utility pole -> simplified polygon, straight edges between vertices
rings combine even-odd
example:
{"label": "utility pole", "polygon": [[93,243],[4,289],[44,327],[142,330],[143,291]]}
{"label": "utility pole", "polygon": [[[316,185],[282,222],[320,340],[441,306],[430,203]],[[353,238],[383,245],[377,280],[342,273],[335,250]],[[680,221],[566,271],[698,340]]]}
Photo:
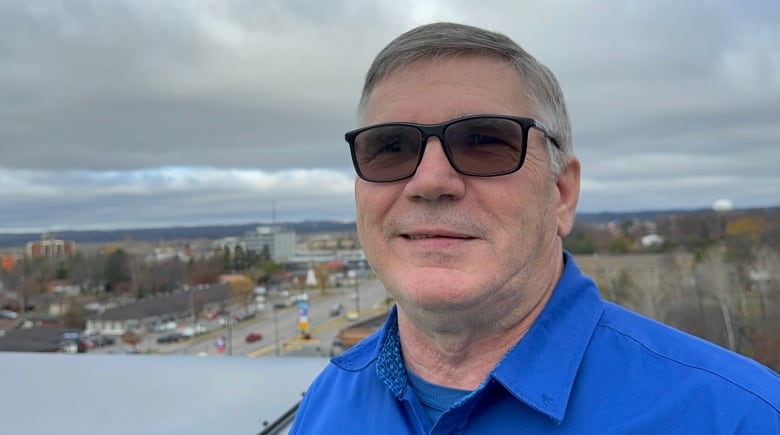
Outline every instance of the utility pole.
{"label": "utility pole", "polygon": [[232,320],[233,320],[230,315],[229,315],[227,319],[228,332],[227,343],[227,350],[228,356],[232,355]]}
{"label": "utility pole", "polygon": [[277,309],[274,305],[274,307],[272,307],[274,327],[274,342],[275,354],[277,357],[280,356],[279,341],[278,319],[277,316]]}
{"label": "utility pole", "polygon": [[357,270],[355,270],[351,272],[355,273],[354,274],[354,295],[356,311],[358,316],[360,315],[360,302],[359,285],[359,281],[358,279],[359,275]]}

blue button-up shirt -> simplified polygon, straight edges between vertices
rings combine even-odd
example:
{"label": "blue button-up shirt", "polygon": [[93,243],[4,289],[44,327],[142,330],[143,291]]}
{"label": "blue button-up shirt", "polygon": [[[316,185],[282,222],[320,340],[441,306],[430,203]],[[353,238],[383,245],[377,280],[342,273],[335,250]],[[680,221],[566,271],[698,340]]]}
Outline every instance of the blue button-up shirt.
{"label": "blue button-up shirt", "polygon": [[756,362],[602,300],[594,283],[582,274],[569,255],[565,254],[565,269],[546,307],[524,337],[510,350],[478,389],[445,411],[435,423],[431,423],[408,381],[398,336],[396,310],[392,310],[383,328],[339,357],[335,357],[304,395],[291,434],[512,434],[525,433],[578,434],[635,433],[780,434],[780,375]]}

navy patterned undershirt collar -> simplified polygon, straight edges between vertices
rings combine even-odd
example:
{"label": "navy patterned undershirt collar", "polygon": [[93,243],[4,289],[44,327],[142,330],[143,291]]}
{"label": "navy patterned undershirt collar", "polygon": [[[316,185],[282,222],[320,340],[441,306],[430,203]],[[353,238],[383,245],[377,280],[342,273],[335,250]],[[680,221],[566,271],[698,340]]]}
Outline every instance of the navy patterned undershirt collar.
{"label": "navy patterned undershirt collar", "polygon": [[397,323],[397,313],[395,308],[390,313],[390,318],[386,319],[388,328],[379,353],[376,366],[377,374],[385,385],[396,398],[400,398],[408,383],[407,375],[401,354],[400,340]]}

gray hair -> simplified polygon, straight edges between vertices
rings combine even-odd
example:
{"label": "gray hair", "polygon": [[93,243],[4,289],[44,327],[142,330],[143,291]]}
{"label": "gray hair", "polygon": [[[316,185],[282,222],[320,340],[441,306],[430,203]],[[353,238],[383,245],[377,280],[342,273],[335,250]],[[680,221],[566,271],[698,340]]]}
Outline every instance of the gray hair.
{"label": "gray hair", "polygon": [[515,68],[528,87],[528,97],[536,119],[548,129],[548,133],[556,139],[560,149],[549,141],[547,146],[550,157],[552,174],[559,174],[564,158],[573,154],[573,143],[570,122],[563,95],[559,84],[553,73],[507,36],[471,26],[454,23],[432,23],[415,28],[399,36],[388,44],[376,57],[367,73],[358,109],[358,117],[362,120],[372,92],[378,83],[393,72],[401,69],[416,61],[423,59],[468,55],[491,57],[505,60]]}

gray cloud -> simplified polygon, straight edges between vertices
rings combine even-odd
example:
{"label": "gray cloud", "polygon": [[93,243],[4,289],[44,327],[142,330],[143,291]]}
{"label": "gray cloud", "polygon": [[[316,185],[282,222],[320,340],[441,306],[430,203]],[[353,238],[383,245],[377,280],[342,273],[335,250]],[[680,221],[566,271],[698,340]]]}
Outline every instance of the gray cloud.
{"label": "gray cloud", "polygon": [[[488,6],[468,1],[332,2],[302,1],[98,1],[36,2],[13,0],[0,4],[0,228],[13,229],[179,223],[245,222],[267,219],[271,200],[278,197],[281,218],[352,218],[351,169],[343,132],[354,126],[354,111],[365,70],[376,52],[394,36],[420,23],[442,20],[460,21],[505,32],[557,73],[569,102],[584,179],[580,211],[594,211],[708,207],[716,199],[727,196],[739,207],[777,205],[780,180],[776,167],[780,160],[780,10],[778,2],[595,2],[497,1]],[[246,184],[241,177],[267,181]],[[183,180],[170,175],[179,167]]]}

